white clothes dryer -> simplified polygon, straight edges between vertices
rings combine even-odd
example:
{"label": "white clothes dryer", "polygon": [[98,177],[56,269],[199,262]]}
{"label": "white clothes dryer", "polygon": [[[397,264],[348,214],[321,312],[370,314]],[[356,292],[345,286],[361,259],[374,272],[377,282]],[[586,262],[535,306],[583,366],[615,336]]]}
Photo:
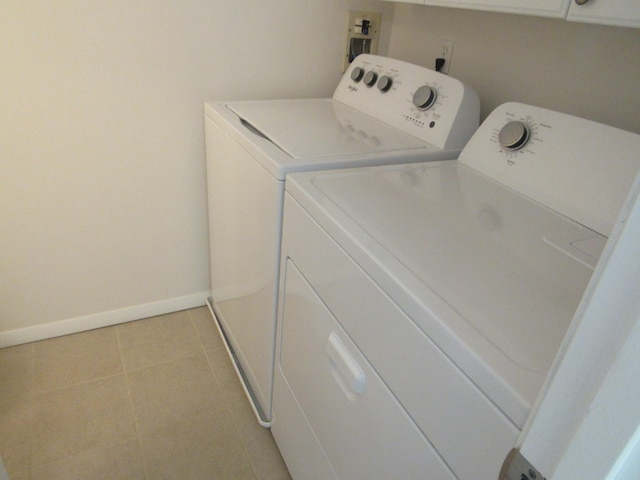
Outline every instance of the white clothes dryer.
{"label": "white clothes dryer", "polygon": [[294,479],[497,479],[504,457],[513,448],[572,319],[640,165],[640,136],[575,117],[511,102],[496,109],[478,129],[457,160],[294,174],[287,179],[285,205],[272,432]]}
{"label": "white clothes dryer", "polygon": [[206,147],[210,237],[211,297],[208,302],[260,423],[268,427],[271,415],[271,406],[280,245],[285,176],[293,172],[455,158],[479,124],[479,101],[476,93],[462,82],[437,72],[393,59],[361,54],[345,73],[331,98],[257,101],[213,102],[205,104]]}

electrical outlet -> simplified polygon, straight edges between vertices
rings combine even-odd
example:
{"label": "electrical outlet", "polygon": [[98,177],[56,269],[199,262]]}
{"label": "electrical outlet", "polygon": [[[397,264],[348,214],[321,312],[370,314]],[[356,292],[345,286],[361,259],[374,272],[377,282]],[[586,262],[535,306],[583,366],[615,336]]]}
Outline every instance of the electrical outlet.
{"label": "electrical outlet", "polygon": [[441,39],[440,43],[441,45],[440,49],[439,58],[443,58],[445,61],[443,66],[440,71],[441,73],[448,74],[450,68],[452,57],[454,45],[454,41],[452,40]]}

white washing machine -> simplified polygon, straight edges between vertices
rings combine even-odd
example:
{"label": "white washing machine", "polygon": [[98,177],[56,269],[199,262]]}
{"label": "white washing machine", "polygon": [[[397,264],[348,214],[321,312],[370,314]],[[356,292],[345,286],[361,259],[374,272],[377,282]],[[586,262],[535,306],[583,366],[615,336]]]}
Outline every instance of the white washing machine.
{"label": "white washing machine", "polygon": [[212,294],[209,304],[261,425],[269,426],[271,407],[277,292],[285,176],[291,172],[455,158],[479,124],[479,99],[473,90],[454,78],[420,67],[384,57],[361,54],[350,66],[330,99],[225,102],[207,103],[205,109],[207,172],[209,207],[211,278]]}
{"label": "white washing machine", "polygon": [[592,122],[519,103],[508,103],[495,110],[473,136],[457,160],[290,175],[286,186],[272,432],[294,479],[425,479],[496,480],[504,457],[515,444],[594,269],[640,163],[640,136]]}

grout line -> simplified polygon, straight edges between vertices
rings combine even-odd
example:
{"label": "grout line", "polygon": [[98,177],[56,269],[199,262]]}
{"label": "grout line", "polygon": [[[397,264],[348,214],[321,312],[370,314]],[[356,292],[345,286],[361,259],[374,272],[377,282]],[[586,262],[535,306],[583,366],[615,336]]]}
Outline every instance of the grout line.
{"label": "grout line", "polygon": [[[121,347],[120,350],[124,372],[132,372],[141,370],[153,366],[166,364],[177,360],[181,360],[204,354],[206,351],[190,314],[189,315],[189,310],[182,310],[182,311],[165,314],[129,322],[127,323],[133,323],[176,314],[184,313],[190,324],[194,335],[200,347],[200,351],[195,353],[193,352],[187,352],[182,355],[177,357],[159,361],[133,368],[127,368],[124,364],[124,356]],[[116,331],[117,333],[119,325],[115,325]],[[120,338],[118,335],[118,342],[120,347]],[[199,306],[194,308],[200,308]]]}
{"label": "grout line", "polygon": [[194,309],[190,309],[186,311],[192,327],[198,340],[199,344],[201,348],[201,353],[206,353],[206,348],[202,339],[202,337],[196,325],[193,317],[190,312]]}
{"label": "grout line", "polygon": [[33,466],[32,458],[34,438],[34,414],[35,394],[34,390],[35,362],[35,344],[31,343],[30,348],[31,352],[30,353],[29,383],[28,398],[28,420],[29,424],[28,433],[27,469],[28,474],[30,479]]}
{"label": "grout line", "polygon": [[35,361],[36,354],[35,349],[37,344],[46,342],[50,340],[55,340],[63,337],[53,337],[55,338],[41,340],[29,343],[33,349],[33,360],[31,381],[33,393],[33,397],[59,391],[68,388],[79,385],[83,385],[91,382],[95,380],[101,380],[111,378],[120,375],[125,372],[119,345],[117,332],[114,325],[97,329],[74,333],[73,334],[65,335],[65,337],[71,337],[77,335],[81,335],[93,331],[114,329],[114,333],[118,346],[120,357],[120,362],[122,367],[122,371],[117,373],[106,374],[85,379],[66,384],[61,385],[36,392],[35,389],[35,372],[36,368]]}
{"label": "grout line", "polygon": [[83,380],[72,383],[47,390],[32,394],[34,400],[36,396],[47,395],[61,391],[66,389],[84,385],[89,384],[96,381],[104,380],[120,376],[121,376],[125,373],[124,371],[118,373],[110,374]]}
{"label": "grout line", "polygon": [[125,371],[124,374],[138,372],[147,369],[165,365],[179,361],[185,360],[191,358],[203,357],[204,355],[206,361],[206,353],[192,353],[187,355],[167,360],[164,360],[147,365],[130,369]]}
{"label": "grout line", "polygon": [[141,462],[143,479],[146,479],[148,470],[144,455],[142,453],[142,449],[138,422],[134,406],[131,392],[129,384],[128,372],[124,364],[124,359],[120,335],[116,326],[114,325],[117,344],[121,363],[124,376],[125,384],[129,401],[134,424],[136,443],[138,456]]}

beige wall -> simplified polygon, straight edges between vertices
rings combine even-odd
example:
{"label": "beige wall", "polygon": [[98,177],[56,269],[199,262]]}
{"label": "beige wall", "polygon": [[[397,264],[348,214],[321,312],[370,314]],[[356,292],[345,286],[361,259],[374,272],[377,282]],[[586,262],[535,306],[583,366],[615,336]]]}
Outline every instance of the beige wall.
{"label": "beige wall", "polygon": [[397,4],[395,9],[390,50],[390,56],[431,67],[438,52],[440,38],[455,40],[450,73],[474,86],[480,96],[483,118],[496,106],[506,101],[520,101],[584,117],[640,133],[640,29],[632,29],[574,23],[565,21],[534,17],[402,4]]}
{"label": "beige wall", "polygon": [[415,6],[370,0],[273,0],[267,3],[243,0],[107,2],[12,0],[2,3],[0,31],[0,345],[145,316],[201,303],[209,287],[202,102],[207,99],[329,96],[340,76],[348,10],[367,9],[383,12],[381,53],[431,67],[441,38],[456,40],[451,73],[475,86],[482,100],[483,115],[505,100],[524,101],[572,113],[640,132],[640,96],[635,85],[640,77],[640,30],[593,26],[536,18]]}
{"label": "beige wall", "polygon": [[89,2],[82,0],[7,0],[0,9],[0,345],[78,330],[201,304],[209,288],[204,150],[202,104],[206,99],[323,96],[331,94],[341,74],[348,10],[367,8],[383,12],[382,49],[388,46],[393,4],[363,0],[272,0],[266,3],[247,0],[177,1],[163,0]]}

